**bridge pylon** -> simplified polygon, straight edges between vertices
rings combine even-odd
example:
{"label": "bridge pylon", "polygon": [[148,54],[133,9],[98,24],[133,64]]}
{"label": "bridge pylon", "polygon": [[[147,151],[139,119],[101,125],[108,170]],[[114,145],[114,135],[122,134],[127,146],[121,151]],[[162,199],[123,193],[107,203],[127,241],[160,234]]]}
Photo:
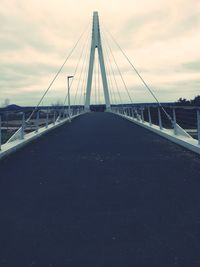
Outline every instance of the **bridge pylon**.
{"label": "bridge pylon", "polygon": [[98,12],[95,11],[93,14],[93,21],[92,38],[90,54],[89,66],[86,91],[85,105],[85,109],[86,111],[90,109],[90,105],[91,91],[92,82],[94,66],[95,53],[96,49],[98,50],[98,54],[100,67],[102,80],[104,93],[105,102],[106,106],[106,110],[110,110],[110,100],[108,88],[108,84],[107,79],[105,66],[103,53],[102,46],[100,29]]}

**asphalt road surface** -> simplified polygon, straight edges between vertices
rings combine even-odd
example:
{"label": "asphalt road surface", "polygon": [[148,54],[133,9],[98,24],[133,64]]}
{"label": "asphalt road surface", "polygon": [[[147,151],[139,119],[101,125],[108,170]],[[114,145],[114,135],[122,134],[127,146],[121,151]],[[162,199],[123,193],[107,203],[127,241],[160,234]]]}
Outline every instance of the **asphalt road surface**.
{"label": "asphalt road surface", "polygon": [[0,267],[130,267],[200,267],[200,157],[128,121],[109,113],[90,113],[77,118],[72,122],[58,128],[1,161],[0,162]]}

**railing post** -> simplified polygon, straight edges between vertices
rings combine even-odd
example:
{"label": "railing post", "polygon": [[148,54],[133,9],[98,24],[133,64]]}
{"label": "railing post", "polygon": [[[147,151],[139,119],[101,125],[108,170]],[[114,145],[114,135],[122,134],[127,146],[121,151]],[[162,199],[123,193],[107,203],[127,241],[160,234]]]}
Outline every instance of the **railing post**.
{"label": "railing post", "polygon": [[152,122],[151,115],[150,107],[148,107],[148,115],[149,121],[149,125],[152,126]]}
{"label": "railing post", "polygon": [[141,108],[141,113],[142,123],[144,123],[144,117],[143,108]]}
{"label": "railing post", "polygon": [[1,115],[0,117],[0,150],[1,152],[2,139],[2,133],[1,130],[2,132],[1,128],[2,124]]}
{"label": "railing post", "polygon": [[48,128],[49,120],[49,111],[47,111],[46,116],[46,128]]}
{"label": "railing post", "polygon": [[39,125],[39,110],[37,111],[36,120],[36,128],[35,133],[38,133]]}
{"label": "railing post", "polygon": [[129,115],[132,119],[132,108],[130,106],[129,111]]}
{"label": "railing post", "polygon": [[59,112],[58,119],[59,117],[58,122],[60,122],[61,118],[61,109],[59,109]]}
{"label": "railing post", "polygon": [[53,125],[55,125],[56,117],[55,111],[54,110],[53,117]]}
{"label": "railing post", "polygon": [[127,116],[130,117],[130,110],[128,106],[127,111]]}
{"label": "railing post", "polygon": [[133,117],[133,111],[131,106],[130,111],[130,115],[132,119]]}
{"label": "railing post", "polygon": [[131,118],[133,118],[133,110],[131,106],[130,111]]}
{"label": "railing post", "polygon": [[141,117],[138,112],[137,109],[135,110],[137,119],[139,122],[141,119]]}
{"label": "railing post", "polygon": [[129,107],[129,116],[132,117],[131,107]]}
{"label": "railing post", "polygon": [[21,139],[24,139],[25,123],[25,115],[23,112],[22,117],[22,121],[21,134]]}
{"label": "railing post", "polygon": [[133,108],[133,118],[136,119],[137,119],[137,114],[135,108]]}
{"label": "railing post", "polygon": [[173,109],[173,122],[174,134],[177,135],[177,131],[176,118],[176,113],[174,107]]}
{"label": "railing post", "polygon": [[68,111],[69,122],[71,122],[71,108],[69,108]]}
{"label": "railing post", "polygon": [[200,146],[200,110],[197,110],[197,124],[198,138],[198,143]]}
{"label": "railing post", "polygon": [[162,120],[161,115],[160,108],[158,108],[158,118],[160,130],[162,130],[163,129],[162,124]]}
{"label": "railing post", "polygon": [[134,107],[132,111],[133,117],[133,119],[137,119],[136,112],[135,114],[135,109]]}

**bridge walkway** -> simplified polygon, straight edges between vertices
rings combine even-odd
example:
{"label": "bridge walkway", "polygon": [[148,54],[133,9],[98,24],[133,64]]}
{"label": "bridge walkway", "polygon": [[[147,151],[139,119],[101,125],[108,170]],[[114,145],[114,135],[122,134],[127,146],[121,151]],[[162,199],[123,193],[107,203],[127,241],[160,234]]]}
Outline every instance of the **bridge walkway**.
{"label": "bridge walkway", "polygon": [[200,234],[200,157],[146,130],[110,113],[89,113],[77,118],[70,124],[66,124],[42,137],[0,162],[0,267],[55,266],[76,266],[80,267],[85,266],[99,267],[106,266],[166,267],[179,266],[200,266],[200,256],[199,252]]}

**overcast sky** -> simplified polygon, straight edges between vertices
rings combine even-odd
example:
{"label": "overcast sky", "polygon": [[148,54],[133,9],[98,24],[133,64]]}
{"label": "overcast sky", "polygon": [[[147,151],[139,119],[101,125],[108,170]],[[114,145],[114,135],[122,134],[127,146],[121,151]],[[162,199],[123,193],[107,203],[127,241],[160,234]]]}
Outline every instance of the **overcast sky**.
{"label": "overcast sky", "polygon": [[[72,1],[64,0],[1,0],[0,15],[0,104],[8,97],[11,103],[16,103],[20,105],[35,105],[44,91],[48,86],[57,70],[68,54],[84,29],[88,29],[82,42],[86,42],[88,33],[90,37],[91,27],[86,28],[89,22],[91,26],[93,11],[98,10],[100,18],[101,29],[108,29],[141,73],[150,86],[161,101],[173,101],[181,97],[192,98],[200,93],[200,0],[142,0],[138,1],[126,0],[103,0],[99,1],[89,0],[76,0]],[[137,102],[153,101],[151,97],[141,84],[127,62],[110,40],[113,53],[121,70],[132,99]],[[55,103],[64,99],[66,90],[66,76],[73,73],[82,48],[81,43],[66,65],[66,66],[47,97],[45,104]],[[127,102],[127,97],[123,84],[119,81],[119,88],[122,98]],[[75,94],[78,82],[76,77],[72,91],[72,98]],[[105,30],[103,40],[108,38]],[[89,42],[85,47],[89,50]],[[95,96],[93,87],[93,101]],[[116,73],[118,80],[120,75]]]}

